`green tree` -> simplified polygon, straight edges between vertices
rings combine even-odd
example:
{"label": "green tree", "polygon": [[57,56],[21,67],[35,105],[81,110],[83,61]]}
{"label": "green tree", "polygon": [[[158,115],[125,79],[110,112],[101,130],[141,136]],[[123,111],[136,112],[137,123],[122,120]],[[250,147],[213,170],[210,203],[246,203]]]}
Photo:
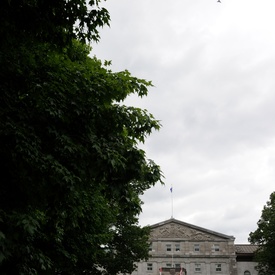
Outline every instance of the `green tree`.
{"label": "green tree", "polygon": [[105,25],[109,25],[110,17],[108,12],[105,8],[100,6],[100,0],[91,0],[89,1],[83,0],[11,0],[2,0],[0,6],[0,33],[2,41],[8,41],[12,43],[17,42],[23,38],[31,37],[31,40],[37,40],[49,42],[61,45],[65,45],[71,42],[71,38],[77,38],[84,42],[95,41],[99,41],[99,33],[98,28]]}
{"label": "green tree", "polygon": [[253,244],[259,245],[259,247],[256,253],[256,260],[259,262],[256,268],[259,272],[259,274],[271,274],[269,275],[275,274],[275,191],[270,195],[270,199],[263,208],[261,217],[257,224],[258,224],[258,228],[253,232],[250,233],[249,241]]}
{"label": "green tree", "polygon": [[[123,105],[123,101],[131,94],[136,93],[141,97],[146,96],[151,83],[145,80],[134,77],[127,71],[113,73],[109,68],[110,62],[102,62],[96,58],[89,58],[90,48],[82,43],[86,39],[90,41],[98,39],[98,28],[109,21],[108,12],[98,7],[99,1],[90,1],[93,6],[89,12],[84,1],[3,0],[0,6],[1,23],[0,64],[0,166],[1,172],[0,191],[0,274],[104,274],[131,273],[134,268],[134,262],[148,257],[148,240],[149,228],[138,227],[138,216],[141,210],[140,194],[162,179],[160,168],[151,160],[146,159],[145,152],[138,147],[152,131],[160,128],[159,122],[145,110]],[[78,19],[80,23],[80,28],[73,27]]]}

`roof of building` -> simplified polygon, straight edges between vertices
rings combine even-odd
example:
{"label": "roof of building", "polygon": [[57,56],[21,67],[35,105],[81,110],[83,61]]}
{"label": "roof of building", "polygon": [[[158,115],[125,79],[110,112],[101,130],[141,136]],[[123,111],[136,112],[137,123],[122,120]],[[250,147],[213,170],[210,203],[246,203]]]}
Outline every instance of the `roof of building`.
{"label": "roof of building", "polygon": [[234,241],[236,237],[227,235],[217,232],[204,228],[191,224],[185,222],[172,218],[169,219],[161,222],[160,222],[156,224],[151,225],[150,227],[153,229],[158,227],[164,225],[172,223],[174,223],[191,228],[192,229],[196,230],[210,234],[215,235],[221,238],[225,239],[229,239]]}
{"label": "roof of building", "polygon": [[257,245],[247,244],[235,244],[235,249],[237,254],[254,254],[255,252],[258,248],[258,246]]}

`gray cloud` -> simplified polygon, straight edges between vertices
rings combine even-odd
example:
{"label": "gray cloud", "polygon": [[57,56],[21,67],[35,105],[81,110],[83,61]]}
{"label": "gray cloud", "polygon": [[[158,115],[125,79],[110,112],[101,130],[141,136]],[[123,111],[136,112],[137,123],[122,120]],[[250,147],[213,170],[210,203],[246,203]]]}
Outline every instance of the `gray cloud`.
{"label": "gray cloud", "polygon": [[144,203],[140,221],[141,225],[152,224],[171,217],[171,202],[170,185],[173,184],[173,209],[175,218],[226,234],[235,236],[238,243],[247,243],[248,234],[255,229],[263,207],[274,188],[275,175],[274,171],[275,157],[275,128],[273,124],[275,113],[275,81],[275,36],[273,28],[275,21],[273,13],[275,6],[274,0],[266,0],[264,4],[254,0],[225,0],[220,4],[215,1],[187,1],[176,0],[170,3],[158,0],[141,0],[137,1],[119,0],[107,0],[106,5],[112,17],[111,28],[103,28],[101,42],[93,47],[93,54],[104,60],[113,60],[113,71],[128,69],[133,75],[153,81],[154,86],[147,97],[140,100],[134,96],[128,99],[125,103],[145,108],[161,121],[162,129],[150,136],[143,147],[146,151],[148,157],[155,160],[161,166],[166,179],[166,186],[156,186],[146,192],[142,198]]}

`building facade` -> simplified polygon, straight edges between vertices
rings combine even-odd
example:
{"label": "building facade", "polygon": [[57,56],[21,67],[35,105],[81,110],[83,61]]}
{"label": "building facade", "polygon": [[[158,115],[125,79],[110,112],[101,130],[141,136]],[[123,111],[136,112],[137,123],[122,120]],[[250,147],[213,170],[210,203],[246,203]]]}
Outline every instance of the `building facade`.
{"label": "building facade", "polygon": [[203,228],[177,220],[172,218],[168,220],[161,222],[151,226],[150,245],[150,257],[148,261],[139,262],[137,270],[131,275],[166,275],[170,274],[195,275],[257,275],[255,268],[256,263],[253,260],[253,256],[256,246],[246,245],[234,245],[235,237],[226,235]]}

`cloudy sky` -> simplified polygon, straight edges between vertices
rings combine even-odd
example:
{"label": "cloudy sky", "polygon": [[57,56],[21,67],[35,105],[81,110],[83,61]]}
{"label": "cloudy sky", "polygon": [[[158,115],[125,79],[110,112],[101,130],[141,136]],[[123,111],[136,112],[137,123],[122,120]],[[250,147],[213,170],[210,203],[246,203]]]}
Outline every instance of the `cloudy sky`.
{"label": "cloudy sky", "polygon": [[275,6],[275,0],[222,0],[220,4],[215,0],[107,0],[103,5],[109,10],[111,17],[111,28],[105,27],[101,32],[101,42],[93,47],[93,54],[103,60],[112,60],[112,71],[128,70],[135,76],[152,81],[154,85],[146,99],[129,98],[129,104],[145,108],[161,121],[162,127],[159,132],[155,132],[148,138],[144,147],[148,156],[161,166],[166,182],[165,186],[157,185],[146,192],[142,198],[144,202],[142,214],[140,218],[140,225],[154,224],[170,218],[172,214],[172,200],[169,188],[173,185],[173,214],[174,218],[225,234],[236,236],[236,243],[247,243],[248,234],[255,229],[264,205],[274,190],[275,174]]}

